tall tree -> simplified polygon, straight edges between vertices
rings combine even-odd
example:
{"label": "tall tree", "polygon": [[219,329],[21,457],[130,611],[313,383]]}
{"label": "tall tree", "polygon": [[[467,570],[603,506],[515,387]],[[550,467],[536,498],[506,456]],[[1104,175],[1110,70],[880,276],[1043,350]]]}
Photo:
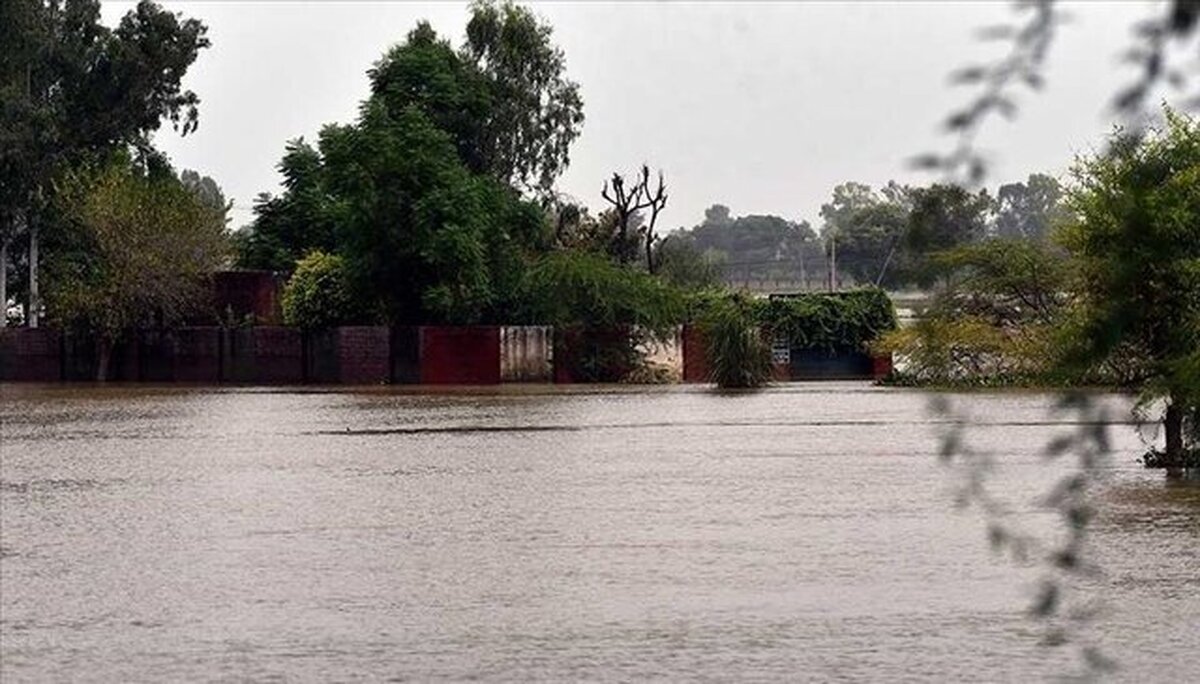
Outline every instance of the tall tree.
{"label": "tall tree", "polygon": [[59,324],[88,332],[96,341],[100,352],[96,379],[105,380],[112,345],[130,328],[156,318],[166,323],[177,322],[201,305],[208,277],[225,259],[227,240],[223,209],[210,206],[170,174],[148,174],[126,162],[116,161],[93,173],[74,173],[64,182],[65,192],[55,198],[77,239],[87,246],[51,263],[47,295],[49,310]]}
{"label": "tall tree", "polygon": [[1074,183],[1068,193],[1068,203],[1078,220],[1064,232],[1064,243],[1081,262],[1083,303],[1072,358],[1078,364],[1102,364],[1117,353],[1133,354],[1142,361],[1139,382],[1145,400],[1164,399],[1163,421],[1166,438],[1166,466],[1183,466],[1187,423],[1200,432],[1200,287],[1200,121],[1166,109],[1166,124],[1143,137],[1118,132],[1106,153],[1079,160],[1072,172]]}
{"label": "tall tree", "polygon": [[848,274],[859,284],[877,284],[888,287],[898,287],[904,283],[903,264],[907,255],[903,252],[901,239],[906,231],[908,217],[911,210],[911,189],[891,181],[878,192],[863,183],[848,182],[835,187],[831,201],[821,207],[821,215],[825,222],[822,231],[831,259],[836,258],[836,269],[841,274]]}
{"label": "tall tree", "polygon": [[1062,189],[1056,178],[1043,174],[1031,174],[1025,182],[1001,185],[997,194],[995,231],[996,237],[1046,240],[1054,224],[1065,218]]}
{"label": "tall tree", "polygon": [[[38,252],[39,236],[53,245],[55,225],[50,224],[51,178],[70,166],[104,157],[129,146],[138,149],[143,157],[153,157],[149,136],[166,118],[186,135],[198,126],[197,95],[181,87],[181,80],[201,50],[209,45],[204,24],[165,10],[149,0],[143,0],[112,29],[100,24],[100,0],[8,0],[0,8],[0,116],[0,220],[8,225],[0,230],[0,244],[20,233],[28,234],[30,257]],[[29,258],[31,299],[37,284],[37,258]],[[37,303],[31,309],[31,322],[36,322]]]}
{"label": "tall tree", "polygon": [[948,273],[937,260],[929,258],[934,254],[977,241],[984,237],[994,205],[992,198],[984,191],[972,193],[957,185],[936,184],[923,188],[917,188],[912,191],[912,207],[905,236],[905,246],[912,260],[910,266],[912,278],[919,284],[926,287]]}
{"label": "tall tree", "polygon": [[[655,230],[657,219],[667,200],[666,187],[662,172],[658,173],[657,184],[652,184],[649,167],[644,165],[632,185],[619,173],[614,173],[611,180],[605,182],[600,196],[611,205],[612,214],[615,218],[615,231],[610,240],[609,253],[619,263],[627,264],[637,260],[639,249],[643,245],[647,271],[653,273],[655,269],[653,249],[657,241]],[[649,212],[649,221],[641,221],[644,212]]]}
{"label": "tall tree", "polygon": [[552,27],[540,21],[531,11],[508,0],[473,0],[462,53],[486,79],[490,101],[490,115],[483,123],[481,152],[487,170],[504,182],[542,194],[548,193],[569,162],[569,148],[579,134],[584,118],[578,84],[567,78],[564,53],[552,41]]}

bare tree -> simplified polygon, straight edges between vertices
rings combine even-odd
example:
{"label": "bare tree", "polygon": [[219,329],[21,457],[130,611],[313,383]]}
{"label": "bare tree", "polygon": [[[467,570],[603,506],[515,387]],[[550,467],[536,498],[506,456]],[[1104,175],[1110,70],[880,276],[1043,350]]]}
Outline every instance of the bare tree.
{"label": "bare tree", "polygon": [[[658,239],[655,233],[655,226],[660,212],[665,208],[668,195],[662,170],[657,173],[657,184],[652,190],[649,165],[643,164],[639,174],[632,185],[628,185],[626,179],[618,173],[614,173],[611,180],[605,183],[601,195],[612,207],[616,219],[615,234],[612,239],[610,251],[620,263],[629,263],[635,259],[638,245],[644,246],[647,270],[653,274],[655,268],[653,248]],[[643,210],[649,210],[649,220],[639,227],[633,223]],[[633,237],[632,233],[640,234]]]}

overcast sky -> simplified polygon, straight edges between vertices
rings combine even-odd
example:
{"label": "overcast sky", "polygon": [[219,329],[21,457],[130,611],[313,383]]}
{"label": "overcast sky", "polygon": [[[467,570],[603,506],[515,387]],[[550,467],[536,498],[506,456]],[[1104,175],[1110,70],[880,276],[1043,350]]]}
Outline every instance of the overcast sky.
{"label": "overcast sky", "polygon": [[[587,119],[559,189],[601,210],[600,185],[614,170],[633,171],[643,162],[665,170],[671,198],[659,224],[668,229],[697,224],[711,203],[729,204],[734,214],[769,213],[819,224],[818,212],[834,185],[850,179],[878,186],[890,179],[926,183],[931,177],[906,169],[905,160],[915,154],[947,148],[951,140],[938,133],[938,122],[969,94],[946,84],[948,71],[995,55],[1003,46],[976,41],[973,30],[1015,18],[1010,3],[901,1],[844,3],[590,2],[526,3],[553,26],[555,41],[565,50],[569,76],[581,84]],[[350,122],[367,91],[366,69],[423,18],[460,45],[466,20],[466,2],[209,2],[166,2],[170,8],[206,22],[212,43],[190,70],[185,84],[201,97],[200,131],[182,139],[167,127],[156,140],[178,166],[213,176],[235,202],[234,226],[251,220],[249,208],[258,192],[278,192],[276,165],[289,138],[313,138],[325,122]],[[1151,3],[1094,2],[1068,5],[1073,21],[1061,31],[1050,58],[1045,91],[1021,96],[1022,116],[1013,123],[995,122],[980,140],[996,154],[991,185],[1039,171],[1062,174],[1074,154],[1097,147],[1113,123],[1105,107],[1114,92],[1133,75],[1117,63],[1117,54],[1130,43],[1129,27],[1155,10]],[[114,24],[135,2],[104,1],[105,22]]]}

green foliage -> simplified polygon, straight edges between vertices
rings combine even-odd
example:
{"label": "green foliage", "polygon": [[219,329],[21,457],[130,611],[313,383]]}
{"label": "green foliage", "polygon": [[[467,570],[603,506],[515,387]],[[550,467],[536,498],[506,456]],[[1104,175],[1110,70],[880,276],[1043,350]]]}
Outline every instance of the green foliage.
{"label": "green foliage", "polygon": [[816,293],[774,298],[759,306],[758,318],[763,328],[774,336],[790,339],[794,347],[822,350],[831,352],[848,351],[865,351],[871,342],[897,326],[893,304],[886,293],[879,289],[871,288],[837,293]]}
{"label": "green foliage", "polygon": [[1052,374],[1057,338],[1054,328],[1048,325],[1030,324],[1011,329],[1002,328],[992,321],[968,314],[959,313],[951,316],[925,315],[913,325],[888,332],[871,346],[874,351],[893,355],[902,360],[904,368],[891,379],[894,384],[981,387],[1062,384]]}
{"label": "green foliage", "polygon": [[925,188],[915,188],[909,193],[912,205],[904,240],[904,246],[907,258],[905,265],[906,278],[926,289],[939,279],[947,278],[948,272],[932,255],[983,239],[986,234],[988,218],[994,207],[992,198],[984,190],[975,195],[956,185],[935,184]]}
{"label": "green foliage", "polygon": [[1200,125],[1194,119],[1167,109],[1165,125],[1140,137],[1118,131],[1106,153],[1079,159],[1072,171],[1074,182],[1068,193],[1068,203],[1077,220],[1063,231],[1062,240],[1081,266],[1077,288],[1081,297],[1074,318],[1078,331],[1067,357],[1075,369],[1088,369],[1109,361],[1114,354],[1131,352],[1141,358],[1143,373],[1137,382],[1147,402],[1159,398],[1166,400],[1167,451],[1173,457],[1182,453],[1184,424],[1200,405],[1200,271]]}
{"label": "green foliage", "polygon": [[886,334],[875,346],[878,351],[895,354],[902,361],[904,370],[896,380],[911,384],[987,386],[1021,384],[1050,385],[1065,382],[1055,374],[1063,322],[1069,298],[1071,267],[1068,255],[1050,244],[1022,239],[993,239],[948,250],[933,257],[949,282],[915,325]]}
{"label": "green foliage", "polygon": [[599,255],[575,252],[555,252],[544,257],[529,270],[524,287],[526,318],[533,323],[561,326],[584,325],[599,327],[631,325],[650,331],[661,337],[668,335],[683,318],[684,298],[678,290],[644,272],[617,265]]}
{"label": "green foliage", "polygon": [[667,282],[684,289],[701,289],[719,286],[722,281],[721,265],[725,260],[722,252],[701,252],[690,242],[675,234],[670,234],[657,245],[655,257],[658,265],[657,274]]}
{"label": "green foliage", "polygon": [[724,263],[728,277],[753,279],[784,278],[818,281],[823,267],[821,248],[810,225],[806,221],[795,222],[773,215],[752,215],[733,217],[728,207],[718,204],[706,210],[705,221],[691,229],[678,231],[669,238],[680,241],[711,261]]}
{"label": "green foliage", "polygon": [[205,26],[195,19],[185,19],[145,0],[124,16],[115,30],[101,25],[99,0],[8,0],[0,9],[0,120],[4,138],[0,150],[0,184],[5,213],[29,209],[37,188],[47,189],[50,176],[67,166],[98,158],[129,146],[150,150],[149,136],[165,117],[187,134],[198,126],[198,96],[181,88],[181,81],[200,50],[209,46]]}
{"label": "green foliage", "polygon": [[822,206],[821,213],[824,223],[822,234],[827,250],[836,249],[837,268],[840,281],[844,275],[849,275],[860,285],[879,285],[894,288],[904,285],[902,262],[904,258],[902,238],[905,232],[911,208],[911,188],[890,182],[878,192],[864,184],[849,182],[835,187],[831,201]]}
{"label": "green foliage", "polygon": [[67,177],[57,201],[80,248],[48,264],[46,301],[50,317],[61,325],[86,330],[106,342],[113,341],[131,327],[156,319],[169,325],[198,310],[207,291],[208,277],[224,260],[228,244],[223,212],[207,205],[172,176],[148,176],[127,163],[113,163],[93,172],[79,172]]}
{"label": "green foliage", "polygon": [[278,198],[263,194],[256,199],[254,210],[256,216],[254,224],[234,234],[237,264],[243,268],[290,272],[304,255],[312,251],[333,251],[337,248],[336,231],[340,217],[337,205],[330,200],[321,153],[300,139],[287,142],[285,155],[277,167],[283,176],[284,194]]}
{"label": "green foliage", "polygon": [[295,270],[285,286],[282,297],[282,313],[285,324],[311,330],[329,328],[355,321],[355,301],[351,293],[344,261],[341,257],[320,252],[312,252],[297,263]]}
{"label": "green foliage", "polygon": [[1048,324],[1059,319],[1067,302],[1072,273],[1070,257],[1060,248],[1038,241],[998,238],[962,246],[934,255],[932,259],[940,270],[948,274],[949,288],[937,294],[931,313],[938,317],[970,316],[985,320],[994,326],[1010,329],[1029,323]]}
{"label": "green foliage", "polygon": [[579,134],[584,119],[582,99],[577,84],[566,77],[565,58],[562,50],[552,43],[552,28],[538,20],[532,12],[510,1],[474,0],[462,55],[477,71],[486,85],[489,104],[488,115],[475,119],[482,122],[480,154],[486,170],[502,181],[516,187],[533,189],[543,194],[550,192],[555,180],[569,165],[569,147]]}
{"label": "green foliage", "polygon": [[683,315],[684,301],[679,291],[647,273],[613,263],[602,255],[583,252],[555,252],[544,257],[530,269],[523,288],[525,320],[532,323],[555,325],[560,335],[556,355],[576,379],[584,381],[620,381],[644,364],[643,351],[648,345],[670,338]]}
{"label": "green foliage", "polygon": [[999,186],[996,205],[997,213],[994,231],[996,237],[1007,239],[1023,239],[1043,241],[1049,238],[1054,227],[1067,219],[1066,208],[1063,203],[1063,193],[1060,183],[1054,178],[1044,174],[1031,174],[1025,183],[1012,183]]}
{"label": "green foliage", "polygon": [[766,384],[771,376],[771,350],[758,323],[754,303],[743,296],[736,295],[719,299],[704,311],[700,324],[707,346],[707,356],[711,371],[711,379],[721,388],[755,388]]}
{"label": "green foliage", "polygon": [[520,293],[527,264],[551,247],[551,230],[540,207],[522,198],[518,186],[552,181],[566,166],[566,148],[582,122],[576,86],[564,79],[562,54],[549,42],[550,30],[525,10],[513,5],[475,4],[466,46],[458,53],[423,22],[370,70],[371,94],[353,125],[324,127],[315,146],[292,142],[280,167],[285,177],[284,195],[259,199],[255,224],[239,238],[239,262],[245,266],[287,271],[298,257],[314,249],[344,256],[353,292],[371,318],[392,323],[477,323],[511,319],[521,307]]}

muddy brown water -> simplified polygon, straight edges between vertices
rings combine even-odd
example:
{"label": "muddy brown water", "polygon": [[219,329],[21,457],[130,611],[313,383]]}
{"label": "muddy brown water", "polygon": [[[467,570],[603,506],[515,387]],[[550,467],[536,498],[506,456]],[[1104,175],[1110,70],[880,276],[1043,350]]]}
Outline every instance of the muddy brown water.
{"label": "muddy brown water", "polygon": [[[696,387],[606,388],[508,387],[485,391],[223,389],[0,386],[0,681],[331,681],[529,680],[1038,681],[1075,672],[1077,649],[1047,646],[1044,626],[1024,613],[1042,571],[993,556],[978,512],[953,509],[951,473],[938,462],[928,394],[856,384],[793,384],[750,395],[719,395]],[[1124,422],[1128,399],[1106,396],[1115,451],[1100,494],[1092,544],[1102,574],[1081,582],[1072,596],[1101,601],[1101,611],[1078,633],[1119,663],[1117,681],[1198,681],[1200,672],[1200,487],[1171,484],[1133,461],[1148,437]],[[1014,523],[1052,535],[1055,521],[1036,501],[1062,470],[1039,455],[1049,437],[1072,428],[1070,416],[1051,414],[1052,395],[979,393],[955,398],[977,417],[967,434],[977,446],[996,452],[995,488],[1012,504]]]}

